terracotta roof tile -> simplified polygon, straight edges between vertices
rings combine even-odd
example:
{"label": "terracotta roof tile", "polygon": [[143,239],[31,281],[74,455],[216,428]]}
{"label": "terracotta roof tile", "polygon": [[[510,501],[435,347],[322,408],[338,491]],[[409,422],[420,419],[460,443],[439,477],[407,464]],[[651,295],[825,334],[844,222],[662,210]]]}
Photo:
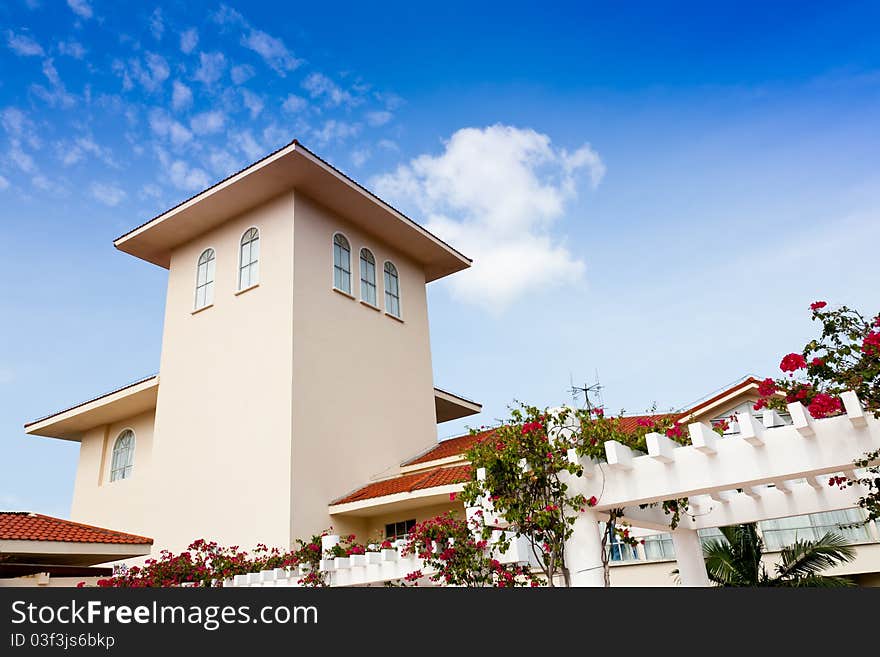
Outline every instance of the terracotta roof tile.
{"label": "terracotta roof tile", "polygon": [[149,538],[65,520],[43,515],[26,512],[0,512],[0,540],[21,540],[116,544],[152,544],[153,540]]}
{"label": "terracotta roof tile", "polygon": [[468,464],[445,468],[435,468],[431,470],[410,474],[403,475],[370,484],[330,503],[336,505],[395,494],[465,482],[471,479],[471,468]]}

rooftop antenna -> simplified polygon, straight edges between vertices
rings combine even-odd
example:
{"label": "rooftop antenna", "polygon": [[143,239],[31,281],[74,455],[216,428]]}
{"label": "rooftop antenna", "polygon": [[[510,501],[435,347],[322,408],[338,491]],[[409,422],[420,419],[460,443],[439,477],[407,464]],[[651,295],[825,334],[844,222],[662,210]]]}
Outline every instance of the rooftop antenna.
{"label": "rooftop antenna", "polygon": [[591,414],[594,408],[600,408],[604,406],[601,392],[603,388],[599,381],[598,369],[595,373],[595,384],[590,384],[584,383],[584,386],[575,386],[570,374],[570,390],[573,402],[577,403],[579,397],[583,394],[583,408]]}

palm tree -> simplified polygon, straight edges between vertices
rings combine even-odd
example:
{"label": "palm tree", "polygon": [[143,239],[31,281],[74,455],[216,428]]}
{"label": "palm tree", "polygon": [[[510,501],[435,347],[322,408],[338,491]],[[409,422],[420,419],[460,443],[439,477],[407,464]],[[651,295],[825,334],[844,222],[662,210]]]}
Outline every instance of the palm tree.
{"label": "palm tree", "polygon": [[773,576],[769,575],[761,559],[764,549],[764,545],[756,530],[756,525],[752,523],[719,528],[726,540],[714,540],[707,543],[703,549],[709,579],[720,586],[735,587],[841,587],[854,585],[852,581],[844,577],[826,576],[819,574],[824,570],[852,560],[855,556],[855,552],[841,535],[829,532],[816,540],[799,540],[782,550]]}

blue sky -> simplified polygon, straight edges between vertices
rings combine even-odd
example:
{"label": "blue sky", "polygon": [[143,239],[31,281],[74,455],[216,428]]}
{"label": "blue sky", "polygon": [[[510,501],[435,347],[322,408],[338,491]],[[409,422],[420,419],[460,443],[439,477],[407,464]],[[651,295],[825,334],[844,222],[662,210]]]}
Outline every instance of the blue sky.
{"label": "blue sky", "polygon": [[[774,374],[781,355],[797,348],[813,334],[806,306],[819,298],[876,312],[878,299],[880,54],[876,3],[657,3],[475,6],[471,3],[369,5],[174,2],[130,8],[101,0],[12,0],[0,6],[0,227],[6,245],[0,273],[0,506],[68,515],[78,444],[23,436],[22,423],[154,372],[158,366],[166,272],[113,250],[112,238],[295,137],[357,179],[369,185],[476,259],[474,269],[428,287],[436,383],[486,404],[476,423],[491,423],[514,398],[542,405],[566,402],[569,381],[601,379],[605,404],[612,411],[680,407],[747,373]],[[439,427],[441,438],[459,432],[464,422]]]}

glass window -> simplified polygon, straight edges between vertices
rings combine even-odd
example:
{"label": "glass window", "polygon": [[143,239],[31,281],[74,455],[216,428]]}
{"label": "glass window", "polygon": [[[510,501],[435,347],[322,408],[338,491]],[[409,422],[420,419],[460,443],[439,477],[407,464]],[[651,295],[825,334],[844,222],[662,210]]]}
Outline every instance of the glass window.
{"label": "glass window", "polygon": [[663,534],[644,536],[644,547],[646,560],[660,560],[675,559],[675,554],[671,534],[665,533]]}
{"label": "glass window", "polygon": [[390,262],[385,262],[384,269],[385,297],[385,311],[396,317],[400,317],[400,302],[399,279],[397,270],[394,264]]}
{"label": "glass window", "polygon": [[366,302],[374,306],[377,306],[376,289],[376,274],[375,259],[372,253],[366,248],[362,248],[360,252],[360,263],[361,299]]}
{"label": "glass window", "polygon": [[350,246],[348,240],[342,235],[338,233],[334,235],[333,243],[334,261],[334,286],[338,289],[346,293],[351,294],[351,276],[350,253]]}
{"label": "glass window", "polygon": [[135,439],[133,431],[129,430],[124,430],[117,438],[114,444],[112,454],[110,480],[112,482],[117,480],[129,478],[132,472],[134,455]]}
{"label": "glass window", "polygon": [[240,246],[240,263],[238,289],[242,290],[257,284],[259,281],[259,232],[257,228],[252,228],[245,232],[241,239]]}
{"label": "glass window", "polygon": [[615,562],[622,562],[640,560],[636,546],[629,545],[620,541],[619,537],[614,535],[608,547],[610,554],[610,561]]}
{"label": "glass window", "polygon": [[385,537],[390,540],[399,539],[405,539],[410,531],[414,528],[416,523],[415,519],[411,519],[400,522],[385,524]]}
{"label": "glass window", "polygon": [[871,538],[868,527],[860,523],[865,519],[862,510],[853,508],[844,510],[770,520],[759,523],[766,550],[779,550],[799,540],[816,540],[826,533],[833,532],[840,534],[851,543],[868,542]]}
{"label": "glass window", "polygon": [[197,274],[197,281],[195,299],[195,308],[198,309],[210,305],[213,301],[215,269],[215,253],[213,249],[206,249],[201,255],[198,261]]}

